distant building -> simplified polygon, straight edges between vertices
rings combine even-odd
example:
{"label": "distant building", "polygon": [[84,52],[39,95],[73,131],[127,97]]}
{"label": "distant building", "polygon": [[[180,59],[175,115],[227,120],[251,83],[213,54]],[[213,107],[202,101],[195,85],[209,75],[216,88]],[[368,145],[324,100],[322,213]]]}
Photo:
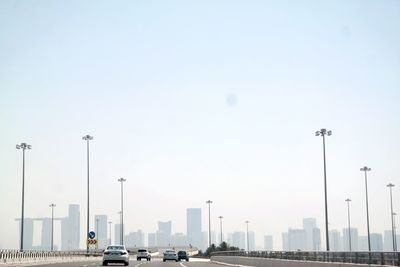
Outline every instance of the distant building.
{"label": "distant building", "polygon": [[[351,251],[355,251],[360,250],[359,246],[359,242],[358,229],[356,228],[350,228],[350,233],[351,247]],[[349,230],[348,228],[344,228],[343,231],[343,250],[348,251],[350,250],[349,239]]]}
{"label": "distant building", "polygon": [[271,235],[265,235],[264,238],[264,250],[268,251],[272,251],[273,249],[273,236]]}
{"label": "distant building", "polygon": [[202,248],[203,246],[202,229],[202,225],[201,208],[189,208],[186,210],[187,224],[187,242],[193,246],[194,247]]}
{"label": "distant building", "polygon": [[158,231],[156,232],[157,240],[157,245],[160,246],[167,246],[171,245],[171,239],[172,227],[172,223],[171,221],[163,222],[159,221],[158,224]]}
{"label": "distant building", "polygon": [[306,247],[305,249],[309,251],[314,250],[315,250],[314,239],[314,228],[316,228],[316,219],[314,218],[304,218],[303,221],[303,229],[305,230],[306,234]]}
{"label": "distant building", "polygon": [[306,231],[303,229],[289,229],[288,233],[288,237],[289,251],[290,251],[303,250],[301,251],[307,250],[307,244],[306,242],[307,238]]}
{"label": "distant building", "polygon": [[232,234],[232,245],[241,249],[245,249],[246,247],[246,241],[245,232],[244,232],[237,231]]}
{"label": "distant building", "polygon": [[[392,231],[390,230],[386,230],[384,231],[384,235],[383,250],[386,251],[393,251],[393,238]],[[398,242],[400,242],[400,239],[395,240]]]}
{"label": "distant building", "polygon": [[329,236],[330,250],[333,251],[339,251],[343,250],[342,241],[341,235],[339,231],[335,230],[330,230],[329,232]]}
{"label": "distant building", "polygon": [[99,243],[98,246],[99,249],[103,249],[108,245],[109,241],[107,237],[108,230],[107,229],[107,215],[95,215],[94,219],[95,231],[97,238]]}
{"label": "distant building", "polygon": [[149,233],[148,236],[148,247],[156,247],[157,245],[156,237],[156,233]]}
{"label": "distant building", "polygon": [[144,247],[144,234],[142,230],[138,230],[137,232],[132,232],[130,233],[125,237],[124,244],[125,245],[129,248],[139,248]]}
{"label": "distant building", "polygon": [[383,241],[382,234],[375,233],[371,233],[370,235],[371,245],[371,251],[383,251]]}
{"label": "distant building", "polygon": [[173,246],[188,246],[187,239],[186,235],[182,233],[175,233],[172,237],[172,242]]}
{"label": "distant building", "polygon": [[[249,231],[249,246],[248,250],[250,251],[254,251],[256,246],[255,243],[255,235],[254,231]],[[246,241],[247,243],[247,240]]]}

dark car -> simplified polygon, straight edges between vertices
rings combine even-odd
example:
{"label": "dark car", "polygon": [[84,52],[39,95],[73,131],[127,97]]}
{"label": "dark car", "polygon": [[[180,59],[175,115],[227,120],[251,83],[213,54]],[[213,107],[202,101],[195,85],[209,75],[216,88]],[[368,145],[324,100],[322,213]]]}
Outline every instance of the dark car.
{"label": "dark car", "polygon": [[189,256],[186,251],[179,251],[178,254],[178,259],[179,261],[184,260],[189,261]]}

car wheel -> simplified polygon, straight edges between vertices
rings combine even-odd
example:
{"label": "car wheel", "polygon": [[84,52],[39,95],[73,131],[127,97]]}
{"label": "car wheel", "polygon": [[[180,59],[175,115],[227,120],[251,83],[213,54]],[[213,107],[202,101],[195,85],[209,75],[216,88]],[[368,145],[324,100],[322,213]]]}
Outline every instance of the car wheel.
{"label": "car wheel", "polygon": [[163,258],[163,262],[166,262],[165,258],[164,260]]}
{"label": "car wheel", "polygon": [[102,266],[107,266],[108,265],[107,261],[103,261]]}
{"label": "car wheel", "polygon": [[125,262],[124,265],[127,266],[129,265],[129,262]]}
{"label": "car wheel", "polygon": [[186,261],[188,262],[189,260],[187,257]]}
{"label": "car wheel", "polygon": [[178,262],[178,260],[175,260],[175,262]]}

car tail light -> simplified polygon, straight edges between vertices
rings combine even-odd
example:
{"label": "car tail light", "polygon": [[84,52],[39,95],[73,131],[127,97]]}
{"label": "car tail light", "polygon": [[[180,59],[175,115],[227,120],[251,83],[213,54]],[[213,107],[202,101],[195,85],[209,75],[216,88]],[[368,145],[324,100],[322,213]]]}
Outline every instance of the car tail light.
{"label": "car tail light", "polygon": [[111,253],[107,251],[108,252],[104,252],[105,255],[109,255]]}

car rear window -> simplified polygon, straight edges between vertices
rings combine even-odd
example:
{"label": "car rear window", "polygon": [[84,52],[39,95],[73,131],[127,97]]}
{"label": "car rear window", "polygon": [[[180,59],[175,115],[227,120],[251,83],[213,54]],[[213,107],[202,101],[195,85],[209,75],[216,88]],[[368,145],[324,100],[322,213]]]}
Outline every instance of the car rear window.
{"label": "car rear window", "polygon": [[147,252],[147,250],[143,249],[139,249],[138,252]]}
{"label": "car rear window", "polygon": [[108,245],[107,250],[125,250],[125,247],[123,246],[109,246]]}

